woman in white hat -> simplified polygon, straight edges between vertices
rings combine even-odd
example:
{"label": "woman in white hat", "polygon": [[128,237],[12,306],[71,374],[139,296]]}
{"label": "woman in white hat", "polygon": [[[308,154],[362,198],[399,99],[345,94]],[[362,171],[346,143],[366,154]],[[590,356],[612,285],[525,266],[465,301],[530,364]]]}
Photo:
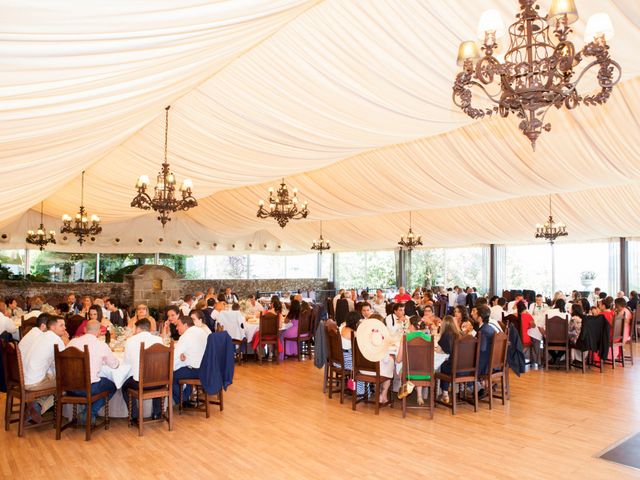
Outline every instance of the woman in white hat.
{"label": "woman in white hat", "polygon": [[[355,311],[348,313],[344,322],[339,327],[342,344],[344,363],[344,368],[347,370],[352,370],[352,361],[351,338],[352,334],[355,334],[359,323],[363,318],[361,314]],[[364,395],[365,391],[365,386],[364,382],[357,382],[356,389],[358,395]]]}
{"label": "woman in white hat", "polygon": [[[384,404],[388,402],[388,391],[392,380],[394,376],[395,366],[395,360],[392,354],[396,352],[399,345],[400,336],[393,336],[385,325],[374,319],[368,319],[361,322],[357,329],[356,336],[358,343],[358,347],[365,358],[373,362],[379,362],[380,376],[389,379],[381,382],[381,390],[379,393],[380,403]],[[375,376],[375,372],[367,371],[362,370],[361,373]]]}

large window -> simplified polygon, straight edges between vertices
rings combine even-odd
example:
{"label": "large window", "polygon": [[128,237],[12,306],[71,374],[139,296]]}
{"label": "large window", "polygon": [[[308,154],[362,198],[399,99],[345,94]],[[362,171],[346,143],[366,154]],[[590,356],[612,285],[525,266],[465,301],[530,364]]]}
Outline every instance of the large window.
{"label": "large window", "polygon": [[25,263],[25,250],[2,250],[0,253],[0,279],[10,279],[14,277],[20,277],[24,275]]}
{"label": "large window", "polygon": [[411,291],[416,286],[425,286],[446,285],[444,264],[445,260],[444,249],[421,249],[411,251],[410,274],[407,279],[408,285],[407,286]]}
{"label": "large window", "polygon": [[100,281],[105,282],[122,282],[125,275],[131,273],[139,265],[154,263],[155,259],[153,254],[100,254]]}
{"label": "large window", "polygon": [[[285,258],[285,274],[286,278],[314,278],[318,277],[318,255],[314,253],[310,254],[283,257]],[[253,255],[251,258],[253,264]]]}
{"label": "large window", "polygon": [[95,282],[96,278],[96,254],[65,253],[33,250],[29,250],[29,254],[30,274],[37,280],[57,282],[71,282],[86,281]]}
{"label": "large window", "polygon": [[258,279],[285,278],[285,269],[286,257],[275,255],[249,255],[249,277]]}
{"label": "large window", "polygon": [[545,244],[540,244],[536,245],[510,246],[504,248],[504,277],[502,282],[499,282],[499,290],[509,290],[513,289],[517,290],[528,289],[543,293],[547,295],[551,295],[551,253],[549,245]]}
{"label": "large window", "polygon": [[640,290],[640,239],[633,239],[628,241],[628,262],[627,269],[629,276],[629,289],[637,291]]}
{"label": "large window", "polygon": [[476,287],[482,294],[488,287],[488,247],[471,247],[469,248],[443,249],[423,249],[411,251],[411,275],[408,279],[409,286],[412,290],[416,286],[450,286],[454,285]]}
{"label": "large window", "polygon": [[379,288],[384,288],[396,284],[396,263],[394,251],[378,251],[376,252],[364,252],[342,253],[337,254],[336,280],[339,288],[354,288],[358,289],[367,288],[372,289]]}

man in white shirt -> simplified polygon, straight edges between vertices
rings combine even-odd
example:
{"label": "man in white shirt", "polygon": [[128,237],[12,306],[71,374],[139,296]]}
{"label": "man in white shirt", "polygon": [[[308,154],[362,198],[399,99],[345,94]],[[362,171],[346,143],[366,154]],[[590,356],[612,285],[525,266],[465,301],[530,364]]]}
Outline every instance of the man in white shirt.
{"label": "man in white shirt", "polygon": [[364,302],[361,306],[361,313],[364,318],[364,319],[368,319],[373,313],[371,306],[368,302]]}
{"label": "man in white shirt", "polygon": [[349,312],[351,312],[355,310],[355,304],[353,298],[352,299],[353,296],[351,291],[346,291],[345,293],[345,297],[347,301],[349,310]]}
{"label": "man in white shirt", "polygon": [[245,312],[248,316],[255,316],[259,314],[263,309],[261,305],[257,302],[254,295],[249,295],[248,300],[246,307]]}
{"label": "man in white shirt", "polygon": [[238,303],[238,298],[236,294],[232,293],[232,289],[228,287],[225,290],[225,299],[226,303],[230,304],[234,303]]}
{"label": "man in white shirt", "polygon": [[[194,320],[190,317],[182,317],[178,320],[177,327],[181,337],[175,346],[174,354],[173,399],[175,404],[178,404],[180,400],[180,389],[179,380],[184,379],[193,379],[199,377],[199,369],[206,347],[208,335],[203,329],[194,326]],[[187,403],[191,393],[191,386],[187,385],[185,389],[185,393],[183,397]]]}
{"label": "man in white shirt", "polygon": [[193,301],[193,297],[189,294],[188,294],[183,297],[183,302],[180,307],[181,313],[181,314],[188,317],[192,308]]}
{"label": "man in white shirt", "polygon": [[503,313],[506,315],[504,308],[506,301],[502,296],[498,300],[498,304],[490,307],[490,323],[497,323],[501,321]]}
{"label": "man in white shirt", "polygon": [[[24,364],[24,376],[25,386],[27,390],[37,390],[55,387],[56,383],[55,372],[54,345],[58,345],[60,351],[64,350],[65,346],[62,338],[66,332],[65,322],[63,318],[54,316],[49,316],[46,323],[47,331],[36,339],[26,355],[26,361]],[[39,416],[53,406],[54,401],[52,396],[38,398],[35,403],[30,405],[30,413],[33,420],[37,422],[42,418]]]}
{"label": "man in white shirt", "polygon": [[534,317],[542,317],[549,308],[547,304],[543,302],[543,297],[541,294],[537,294],[535,298],[535,303],[531,304],[528,309],[530,314]]}
{"label": "man in white shirt", "polygon": [[9,317],[9,311],[4,301],[0,301],[0,334],[7,333],[13,335],[13,337],[17,339],[18,332],[18,328],[13,320]]}
{"label": "man in white shirt", "polygon": [[601,289],[598,287],[596,287],[593,292],[589,293],[588,300],[591,306],[597,306],[597,303],[600,298]]}
{"label": "man in white shirt", "polygon": [[[90,362],[91,394],[96,395],[106,391],[109,399],[114,395],[117,389],[114,383],[109,378],[100,377],[99,373],[103,365],[113,368],[117,368],[119,364],[117,359],[109,347],[106,343],[98,339],[101,325],[97,320],[90,320],[86,326],[86,334],[73,339],[68,343],[67,348],[76,348],[81,351],[84,351],[84,346],[88,347]],[[105,398],[103,397],[92,402],[91,417],[91,422],[95,423],[96,418],[99,411],[105,404]],[[86,397],[88,392],[82,391],[73,391],[72,394],[79,396]],[[86,411],[80,418],[80,424],[83,424],[86,417]]]}
{"label": "man in white shirt", "polygon": [[385,323],[387,327],[392,335],[403,331],[404,323],[406,319],[404,312],[404,305],[401,303],[395,303],[393,307],[393,313],[389,315],[385,318]]}
{"label": "man in white shirt", "polygon": [[[140,345],[144,343],[144,348],[146,349],[155,344],[162,344],[162,339],[158,336],[150,333],[151,327],[151,323],[148,319],[144,318],[139,320],[135,324],[135,334],[126,341],[124,349],[124,356],[123,363],[131,365],[131,372],[132,376],[127,379],[122,388],[124,393],[130,388],[138,390],[140,359]],[[161,415],[161,398],[152,399],[152,419],[158,419]],[[131,415],[133,420],[137,420],[138,416],[138,408],[136,396],[132,397],[132,410]]]}
{"label": "man in white shirt", "polygon": [[41,309],[42,311],[43,302],[41,298],[36,296],[33,299],[30,312],[24,315],[24,320],[31,318],[37,317],[42,313]]}
{"label": "man in white shirt", "polygon": [[517,303],[521,301],[525,301],[522,293],[516,293],[515,298],[514,300],[509,302],[506,310],[505,315],[517,315]]}
{"label": "man in white shirt", "polygon": [[37,318],[35,327],[31,328],[27,334],[20,340],[19,345],[22,361],[24,366],[26,363],[26,358],[29,351],[38,338],[43,335],[47,329],[47,321],[51,315],[44,313]]}
{"label": "man in white shirt", "polygon": [[214,328],[210,331],[215,332],[215,327],[221,311],[225,310],[226,303],[223,301],[217,301],[214,308],[211,312],[211,318],[213,322]]}

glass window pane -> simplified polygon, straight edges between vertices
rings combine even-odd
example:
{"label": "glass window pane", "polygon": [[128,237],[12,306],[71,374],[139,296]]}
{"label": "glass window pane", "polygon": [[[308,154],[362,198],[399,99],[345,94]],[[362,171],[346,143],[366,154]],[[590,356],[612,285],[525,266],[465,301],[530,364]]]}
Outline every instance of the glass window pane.
{"label": "glass window pane", "polygon": [[0,250],[0,279],[10,279],[16,277],[21,277],[24,275],[25,261],[25,250]]}
{"label": "glass window pane", "polygon": [[320,255],[321,261],[321,267],[320,278],[327,278],[330,282],[333,278],[333,255],[329,253],[325,253]]}
{"label": "glass window pane", "polygon": [[628,262],[627,269],[629,277],[629,289],[637,291],[640,290],[640,240],[633,239],[628,241]]}
{"label": "glass window pane", "polygon": [[617,290],[619,271],[615,262],[619,262],[619,250],[617,242],[594,242],[592,243],[574,243],[568,244],[564,243],[555,245],[556,272],[556,290],[561,290],[565,292],[570,292],[574,289],[580,291],[591,291],[596,287],[614,297]]}
{"label": "glass window pane", "polygon": [[361,289],[366,287],[366,256],[365,252],[350,252],[346,253],[337,253],[337,263],[336,282],[338,288],[352,288]]}
{"label": "glass window pane", "polygon": [[100,282],[122,282],[125,274],[130,274],[137,266],[154,262],[154,254],[100,254]]}
{"label": "glass window pane", "polygon": [[96,274],[96,254],[89,254],[67,253],[33,250],[29,250],[30,260],[30,274],[40,281],[65,282],[76,282],[81,281],[94,282]]}
{"label": "glass window pane", "polygon": [[551,287],[551,254],[549,244],[540,244],[538,245],[510,246],[505,247],[505,280],[503,288],[507,290],[516,289],[530,289],[548,296],[552,296]]}
{"label": "glass window pane", "polygon": [[466,248],[447,249],[444,251],[445,263],[445,286],[451,286],[458,285],[462,287],[476,287],[482,295],[488,290],[488,276],[489,262],[488,247],[470,247]]}
{"label": "glass window pane", "polygon": [[285,278],[285,257],[276,255],[250,255],[250,265],[249,274],[250,278],[266,279]]}
{"label": "glass window pane", "polygon": [[411,277],[409,280],[410,285],[431,286],[439,285],[446,286],[444,274],[444,249],[420,249],[411,251]]}
{"label": "glass window pane", "polygon": [[366,252],[366,281],[365,285],[358,285],[368,287],[369,289],[386,288],[396,283],[396,263],[394,251],[376,251],[372,252]]}
{"label": "glass window pane", "polygon": [[285,257],[286,261],[285,263],[286,269],[285,274],[286,278],[316,278],[318,273],[317,270],[318,255],[314,253],[311,254],[290,256]]}

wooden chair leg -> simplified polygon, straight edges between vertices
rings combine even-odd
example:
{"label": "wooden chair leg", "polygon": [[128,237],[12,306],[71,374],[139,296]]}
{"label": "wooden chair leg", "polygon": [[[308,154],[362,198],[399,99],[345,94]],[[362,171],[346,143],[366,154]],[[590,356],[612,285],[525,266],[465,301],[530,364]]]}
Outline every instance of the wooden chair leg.
{"label": "wooden chair leg", "polygon": [[210,416],[210,398],[207,392],[206,392],[203,387],[203,391],[205,399],[205,414],[206,418],[209,418]]}
{"label": "wooden chair leg", "polygon": [[223,409],[223,390],[222,387],[218,394],[219,400],[219,409],[222,413]]}
{"label": "wooden chair leg", "polygon": [[352,394],[352,410],[355,411],[356,409],[357,395],[358,397],[357,390],[357,380],[356,382],[354,378],[354,383],[355,389]]}
{"label": "wooden chair leg", "polygon": [[302,342],[298,341],[296,343],[297,347],[298,359],[298,361],[301,361],[302,357]]}
{"label": "wooden chair leg", "polygon": [[430,415],[430,419],[433,419],[435,406],[435,398],[437,390],[435,387],[435,382],[432,382],[429,388],[429,401]]}
{"label": "wooden chair leg", "polygon": [[489,407],[491,411],[493,407],[493,382],[491,378],[491,371],[489,374],[488,380],[489,400]]}
{"label": "wooden chair leg", "polygon": [[132,395],[128,392],[126,392],[128,399],[128,425],[130,428],[133,424],[132,417]]}
{"label": "wooden chair leg", "polygon": [[144,432],[144,409],[142,391],[143,390],[139,389],[138,402],[138,422],[139,436],[143,436]]}
{"label": "wooden chair leg", "polygon": [[11,392],[12,391],[8,391],[6,395],[5,408],[5,431],[9,431],[10,427],[11,419],[11,415],[13,408],[13,396]]}
{"label": "wooden chair leg", "polygon": [[[504,371],[501,377],[501,389],[502,405],[505,405],[505,374]],[[505,364],[505,368],[509,368],[506,366]]]}
{"label": "wooden chair leg", "polygon": [[380,404],[380,402],[381,382],[376,382],[375,401],[375,414],[377,415],[379,414]]}
{"label": "wooden chair leg", "polygon": [[25,403],[21,397],[20,402],[21,400],[19,413],[18,432],[18,436],[23,438],[26,419],[26,401]]}
{"label": "wooden chair leg", "polygon": [[569,357],[570,355],[570,350],[567,348],[565,351],[565,362],[566,372],[568,373],[570,369]]}
{"label": "wooden chair leg", "polygon": [[172,396],[172,392],[170,388],[169,393],[167,398],[168,408],[168,417],[169,431],[173,430],[174,417],[173,416]]}
{"label": "wooden chair leg", "polygon": [[91,408],[92,404],[91,399],[91,395],[89,391],[88,400],[88,401],[85,408],[85,441],[90,441],[91,437]]}
{"label": "wooden chair leg", "polygon": [[328,386],[328,395],[329,399],[332,399],[333,389],[333,384],[334,370],[332,366],[327,367],[328,363],[325,367],[328,371],[328,376],[326,380],[325,386]]}
{"label": "wooden chair leg", "polygon": [[183,387],[180,383],[179,385],[179,402],[178,409],[179,415],[182,415],[183,411]]}
{"label": "wooden chair leg", "polygon": [[104,412],[105,416],[105,430],[108,430],[110,426],[109,407],[109,396],[107,395],[105,402]]}
{"label": "wooden chair leg", "polygon": [[343,404],[344,402],[345,379],[345,376],[343,371],[342,374],[340,376],[340,382],[339,380],[340,388],[340,404]]}
{"label": "wooden chair leg", "polygon": [[456,389],[457,385],[456,383],[452,383],[452,393],[451,397],[452,405],[452,415],[455,415],[457,408],[457,394]]}
{"label": "wooden chair leg", "polygon": [[477,384],[475,385],[474,386],[474,412],[477,412],[478,406],[478,388]]}
{"label": "wooden chair leg", "polygon": [[[406,396],[402,398],[402,417],[405,418],[406,418],[407,406],[407,401]],[[422,387],[418,387],[416,388],[420,388]]]}
{"label": "wooden chair leg", "polygon": [[55,409],[56,407],[56,418],[55,422],[56,436],[55,435],[56,440],[60,440],[61,436],[62,418],[62,403],[59,399],[58,401],[57,399]]}

